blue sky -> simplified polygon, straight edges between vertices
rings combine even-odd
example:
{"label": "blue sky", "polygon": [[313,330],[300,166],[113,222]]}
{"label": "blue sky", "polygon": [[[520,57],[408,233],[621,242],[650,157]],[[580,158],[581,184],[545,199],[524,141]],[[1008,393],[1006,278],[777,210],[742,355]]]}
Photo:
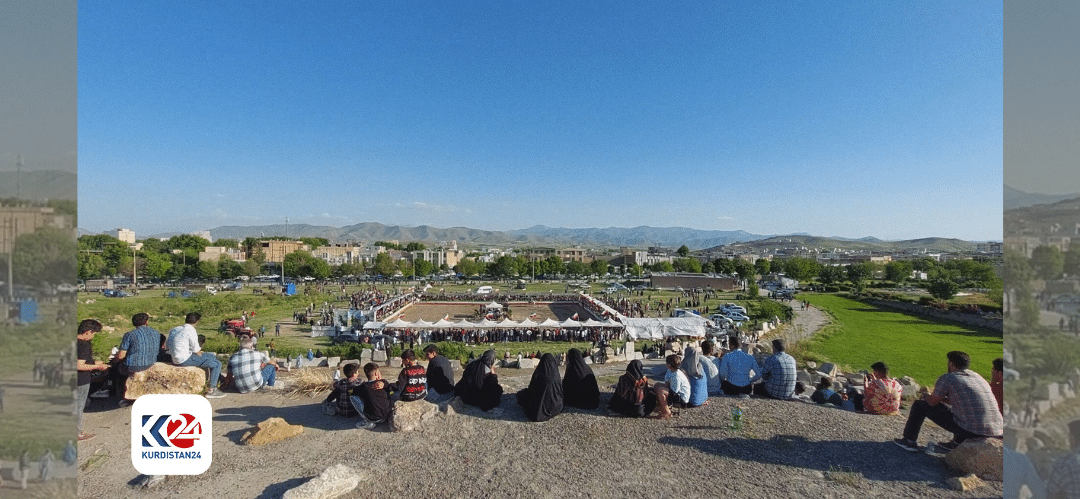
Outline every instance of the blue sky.
{"label": "blue sky", "polygon": [[363,222],[504,230],[540,225],[563,227],[676,226],[770,234],[805,232],[813,235],[902,239],[934,236],[1000,241],[1003,179],[1002,3],[665,3],[646,2],[509,4],[502,2],[112,2],[80,5],[78,38],[80,227],[95,232],[123,226],[144,235],[236,225],[299,223],[340,226]]}

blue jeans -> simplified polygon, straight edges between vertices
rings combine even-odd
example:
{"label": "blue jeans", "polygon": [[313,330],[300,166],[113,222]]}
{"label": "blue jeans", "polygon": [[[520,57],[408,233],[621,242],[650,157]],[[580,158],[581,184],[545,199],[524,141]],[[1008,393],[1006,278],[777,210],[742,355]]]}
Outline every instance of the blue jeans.
{"label": "blue jeans", "polygon": [[193,354],[185,361],[178,365],[184,367],[193,366],[202,368],[206,368],[210,370],[208,381],[209,388],[216,389],[219,380],[222,364],[214,355],[206,352]]}
{"label": "blue jeans", "polygon": [[261,373],[264,381],[264,386],[274,386],[276,379],[276,374],[277,370],[274,365],[269,365],[264,366]]}

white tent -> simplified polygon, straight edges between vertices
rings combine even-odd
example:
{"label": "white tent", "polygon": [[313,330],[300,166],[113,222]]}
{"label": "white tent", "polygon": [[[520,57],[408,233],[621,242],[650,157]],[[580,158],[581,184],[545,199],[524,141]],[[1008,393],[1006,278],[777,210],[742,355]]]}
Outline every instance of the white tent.
{"label": "white tent", "polygon": [[525,320],[521,321],[518,325],[519,327],[526,328],[533,328],[538,326],[538,324],[527,317]]}
{"label": "white tent", "polygon": [[413,327],[413,323],[405,321],[399,318],[392,322],[385,325],[385,328],[394,329],[404,329],[408,328]]}
{"label": "white tent", "polygon": [[450,328],[455,326],[454,323],[445,319],[441,319],[432,325],[431,327],[436,328]]}
{"label": "white tent", "polygon": [[421,318],[422,319],[418,319],[414,324],[413,322],[413,327],[418,328],[430,328],[433,324],[429,322]]}
{"label": "white tent", "polygon": [[484,319],[478,323],[474,323],[474,327],[481,328],[493,328],[499,325],[497,322],[486,319]]}
{"label": "white tent", "polygon": [[649,339],[656,340],[674,336],[693,337],[704,337],[706,333],[706,320],[698,316],[687,316],[676,318],[626,318],[626,326],[627,335],[632,339]]}
{"label": "white tent", "polygon": [[539,327],[550,328],[560,328],[562,324],[550,318],[548,318],[538,325]]}
{"label": "white tent", "polygon": [[565,328],[578,328],[582,327],[582,323],[579,322],[572,319],[568,319],[559,324],[560,327]]}
{"label": "white tent", "polygon": [[502,305],[494,301],[483,306],[487,310],[502,309],[503,307]]}
{"label": "white tent", "polygon": [[498,327],[503,328],[516,328],[520,326],[520,324],[508,318],[505,318],[497,324]]}
{"label": "white tent", "polygon": [[468,329],[473,329],[477,325],[464,319],[462,319],[454,323],[453,327],[457,328]]}
{"label": "white tent", "polygon": [[605,324],[601,322],[595,320],[591,318],[589,318],[581,324],[582,326],[587,327],[601,327],[605,326]]}
{"label": "white tent", "polygon": [[362,329],[366,330],[370,330],[383,329],[385,325],[385,322],[375,321],[368,321],[363,325]]}

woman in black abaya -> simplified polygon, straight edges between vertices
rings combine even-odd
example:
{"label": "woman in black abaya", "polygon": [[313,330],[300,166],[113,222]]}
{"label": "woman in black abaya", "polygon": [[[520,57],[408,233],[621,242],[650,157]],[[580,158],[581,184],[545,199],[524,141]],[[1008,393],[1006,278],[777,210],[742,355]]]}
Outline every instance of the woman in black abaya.
{"label": "woman in black abaya", "polygon": [[478,407],[486,412],[499,405],[503,392],[503,388],[499,385],[497,375],[493,372],[495,359],[495,350],[488,350],[479,358],[469,363],[464,370],[461,379],[455,386],[455,394],[460,397],[464,403]]}
{"label": "woman in black abaya", "polygon": [[633,360],[628,365],[626,371],[620,378],[609,403],[609,408],[614,412],[631,417],[641,417],[649,415],[655,408],[657,403],[655,391],[649,388],[649,381],[643,372],[643,363],[639,360]]}
{"label": "woman in black abaya", "polygon": [[583,354],[575,348],[568,351],[565,374],[563,379],[564,401],[566,406],[590,410],[596,409],[599,405],[599,390],[597,381],[591,369],[584,361]]}
{"label": "woman in black abaya", "polygon": [[560,378],[557,362],[552,354],[546,353],[541,356],[539,365],[534,371],[528,388],[522,390],[517,393],[517,401],[528,419],[539,422],[546,421],[562,412],[564,400],[563,384]]}

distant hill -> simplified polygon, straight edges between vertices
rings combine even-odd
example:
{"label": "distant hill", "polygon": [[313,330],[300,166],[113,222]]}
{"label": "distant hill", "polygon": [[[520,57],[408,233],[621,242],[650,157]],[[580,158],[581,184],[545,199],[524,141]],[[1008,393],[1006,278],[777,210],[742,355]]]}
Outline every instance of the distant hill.
{"label": "distant hill", "polygon": [[37,171],[24,171],[20,173],[9,171],[0,172],[0,198],[18,197],[25,200],[34,201],[39,201],[59,199],[64,200],[75,200],[77,196],[77,176],[73,173],[51,170],[39,170]]}
{"label": "distant hill", "polygon": [[1050,195],[1026,192],[1004,185],[1004,210],[1026,207],[1043,204],[1051,204],[1065,200],[1080,198],[1080,193],[1067,194],[1061,195]]}
{"label": "distant hill", "polygon": [[886,241],[871,237],[855,239],[798,235],[788,235],[761,239],[746,243],[746,246],[757,248],[787,248],[802,247],[814,249],[862,250],[869,251],[918,250],[949,252],[969,252],[976,251],[977,243],[958,239],[930,237],[910,240]]}
{"label": "distant hill", "polygon": [[1078,222],[1080,222],[1080,196],[1073,198],[1062,200],[1047,204],[1039,204],[1009,209],[1005,209],[1003,223],[1005,235],[1048,235],[1052,233],[1051,227],[1055,225],[1059,226],[1061,231],[1060,235],[1075,236]]}
{"label": "distant hill", "polygon": [[[909,249],[925,249],[929,251],[975,251],[976,242],[934,237],[902,241],[884,241],[874,237],[866,237],[858,239],[814,236],[803,233],[778,236],[757,235],[742,231],[724,231],[702,230],[681,227],[587,228],[577,229],[540,226],[508,231],[488,231],[462,227],[440,228],[428,226],[406,227],[367,222],[343,227],[319,226],[304,224],[288,224],[287,233],[285,224],[257,226],[222,226],[209,230],[215,240],[224,238],[240,240],[249,237],[289,236],[294,237],[322,237],[335,243],[388,241],[421,242],[431,245],[446,241],[456,241],[463,246],[491,245],[512,246],[566,246],[575,245],[592,248],[615,248],[623,246],[642,249],[652,246],[676,248],[684,244],[693,251],[738,243],[749,246],[763,248],[808,247],[808,248],[882,251]],[[145,237],[170,237],[177,233],[160,233]]]}

